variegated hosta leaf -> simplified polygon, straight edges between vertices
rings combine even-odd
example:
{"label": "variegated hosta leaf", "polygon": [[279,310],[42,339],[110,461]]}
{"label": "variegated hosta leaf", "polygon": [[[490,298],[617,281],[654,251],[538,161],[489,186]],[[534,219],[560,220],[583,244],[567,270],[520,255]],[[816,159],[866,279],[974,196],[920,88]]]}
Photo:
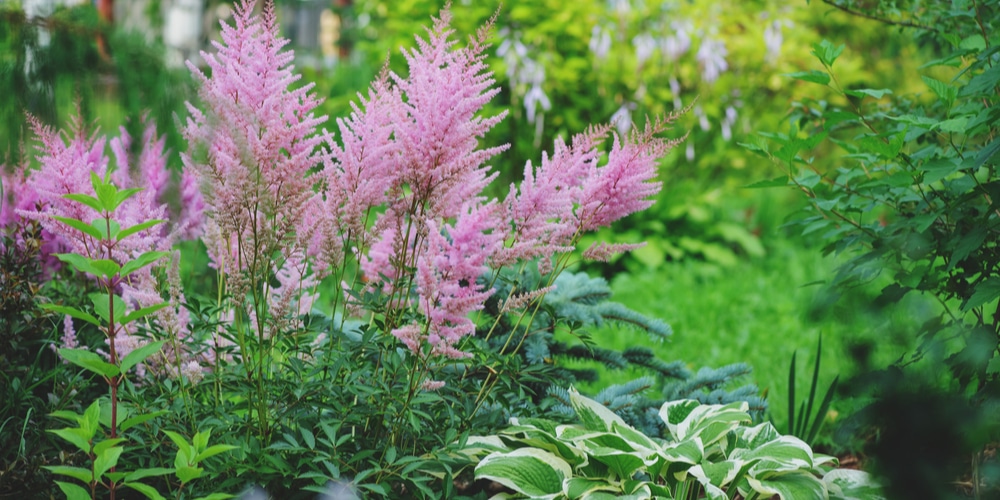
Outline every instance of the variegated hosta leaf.
{"label": "variegated hosta leaf", "polygon": [[661,447],[659,444],[641,432],[626,424],[613,423],[611,431],[632,443],[633,443],[634,447],[639,447],[650,450],[656,450]]}
{"label": "variegated hosta leaf", "polygon": [[738,438],[736,444],[736,448],[754,449],[766,443],[775,440],[781,435],[770,422],[764,423],[750,427],[741,427],[737,430]]}
{"label": "variegated hosta leaf", "polygon": [[728,497],[722,487],[732,481],[740,468],[736,463],[725,461],[716,464],[708,463],[697,465],[689,469],[688,473],[698,481],[704,489],[706,497],[711,500],[727,500]]}
{"label": "variegated hosta leaf", "polygon": [[619,486],[611,484],[606,478],[593,478],[576,477],[566,479],[563,484],[563,494],[571,499],[582,498],[588,498],[589,496],[599,492],[613,494],[622,492]]}
{"label": "variegated hosta leaf", "polygon": [[[726,434],[735,429],[742,423],[751,421],[748,411],[750,406],[744,401],[735,402],[725,405],[702,405],[692,406],[688,403],[693,400],[682,400],[678,406],[669,401],[661,407],[660,416],[666,422],[671,433],[677,441],[682,441],[698,435],[706,448],[724,438]],[[676,423],[676,417],[685,413],[684,419]]]}
{"label": "variegated hosta leaf", "polygon": [[561,493],[564,480],[572,476],[572,469],[566,461],[555,455],[543,450],[531,448],[520,448],[509,453],[499,452],[493,453],[484,458],[475,469],[475,479],[488,479],[494,481],[532,498],[553,498]]}
{"label": "variegated hosta leaf", "polygon": [[606,465],[620,479],[629,479],[633,477],[637,471],[644,470],[647,466],[655,464],[656,460],[645,457],[641,454],[636,452],[626,452],[612,448],[602,447],[588,448],[588,454],[595,460]]}
{"label": "variegated hosta leaf", "polygon": [[806,443],[793,436],[781,436],[776,439],[752,449],[736,449],[730,458],[748,461],[759,460],[750,473],[756,475],[754,471],[771,470],[787,470],[808,469],[814,466],[812,450]]}
{"label": "variegated hosta leaf", "polygon": [[509,431],[503,431],[501,435],[510,448],[536,447],[551,452],[564,459],[573,467],[577,467],[587,462],[587,457],[585,451],[573,446],[572,442],[553,435],[546,431],[528,426],[517,427],[518,432],[514,433],[518,437],[508,436]]}
{"label": "variegated hosta leaf", "polygon": [[831,500],[884,500],[885,498],[880,484],[868,473],[861,471],[845,469],[836,469],[829,472],[822,479],[829,492]]}
{"label": "variegated hosta leaf", "polygon": [[749,486],[765,498],[776,495],[782,500],[827,500],[828,496],[824,483],[810,473],[802,471],[796,471],[772,475],[765,479],[759,479],[752,477],[747,478]]}
{"label": "variegated hosta leaf", "polygon": [[622,425],[627,425],[622,418],[603,405],[593,400],[580,395],[575,388],[570,388],[569,392],[571,404],[584,428],[593,431],[611,431],[613,422]]}

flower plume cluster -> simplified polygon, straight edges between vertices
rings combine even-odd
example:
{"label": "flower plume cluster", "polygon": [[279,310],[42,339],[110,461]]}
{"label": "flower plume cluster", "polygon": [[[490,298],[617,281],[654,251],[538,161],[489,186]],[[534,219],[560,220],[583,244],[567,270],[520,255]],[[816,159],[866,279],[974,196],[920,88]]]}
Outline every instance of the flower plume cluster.
{"label": "flower plume cluster", "polygon": [[[523,183],[512,185],[503,200],[483,195],[494,177],[487,162],[509,146],[484,146],[484,137],[505,115],[484,116],[483,108],[499,91],[485,61],[491,22],[462,45],[453,40],[446,9],[411,50],[404,51],[408,72],[404,75],[385,69],[353,106],[349,116],[336,120],[338,137],[319,128],[327,118],[313,115],[320,102],[308,84],[296,87],[292,53],[278,35],[273,3],[267,2],[259,15],[252,0],[237,4],[232,25],[224,24],[215,54],[202,54],[211,72],[189,66],[200,86],[201,107],[190,104],[184,134],[190,147],[180,155],[184,166],[178,188],[182,207],[170,229],[153,228],[139,234],[125,253],[168,249],[178,238],[201,236],[214,266],[224,277],[231,306],[219,316],[256,329],[260,340],[295,327],[293,320],[311,309],[318,280],[330,273],[345,286],[344,312],[352,311],[351,298],[364,289],[380,292],[385,301],[378,310],[380,324],[422,359],[430,357],[462,358],[462,340],[477,330],[471,314],[481,309],[492,293],[490,276],[501,268],[535,261],[550,277],[541,290],[517,290],[504,300],[505,310],[521,309],[551,289],[582,235],[649,206],[661,186],[655,163],[680,141],[660,137],[674,117],[649,121],[644,130],[621,136],[609,125],[595,126],[567,141],[559,140],[537,165],[526,164]],[[18,215],[40,219],[54,248],[88,254],[86,236],[68,234],[50,215],[90,220],[89,208],[62,198],[63,194],[86,191],[90,172],[106,173],[105,140],[84,135],[78,126],[68,141],[36,122],[34,128],[42,143],[41,172],[13,182]],[[168,216],[163,199],[169,179],[162,142],[151,128],[141,138],[144,148],[137,158],[128,157],[130,138],[126,133],[109,142],[116,159],[113,177],[118,186],[146,188],[116,215],[124,225]],[[164,309],[161,320],[183,333],[183,298],[174,271],[169,294],[172,307]],[[139,306],[160,298],[155,289],[131,284],[122,293]],[[583,257],[600,259],[636,246],[611,244],[591,248]],[[600,149],[610,134],[613,146],[604,154]],[[0,223],[10,216],[10,209],[0,209]],[[184,371],[195,373],[188,359]]]}

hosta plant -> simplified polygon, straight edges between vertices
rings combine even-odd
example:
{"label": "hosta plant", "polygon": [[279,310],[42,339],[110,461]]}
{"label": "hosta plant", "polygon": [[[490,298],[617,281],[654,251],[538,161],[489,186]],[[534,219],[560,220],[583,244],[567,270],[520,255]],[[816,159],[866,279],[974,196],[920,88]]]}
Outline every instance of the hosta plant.
{"label": "hosta plant", "polygon": [[783,499],[816,499],[882,498],[878,487],[865,472],[835,469],[836,458],[814,453],[807,444],[795,437],[780,435],[770,423],[751,425],[747,402],[737,402],[725,405],[705,405],[693,400],[666,402],[658,412],[668,430],[666,438],[648,436],[638,431],[605,407],[571,389],[570,398],[578,420],[578,424],[564,425],[545,419],[514,419],[510,427],[493,436],[471,436],[459,453],[475,461],[475,478],[493,480],[512,491],[502,497],[560,498],[665,498],[758,499],[768,499],[775,495]]}

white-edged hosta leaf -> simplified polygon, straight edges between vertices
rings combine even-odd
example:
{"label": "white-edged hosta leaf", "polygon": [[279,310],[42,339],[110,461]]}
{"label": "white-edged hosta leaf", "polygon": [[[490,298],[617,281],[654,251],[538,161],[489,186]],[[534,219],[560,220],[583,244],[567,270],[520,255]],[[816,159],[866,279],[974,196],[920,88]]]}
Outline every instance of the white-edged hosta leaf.
{"label": "white-edged hosta leaf", "polygon": [[594,431],[611,431],[612,427],[612,423],[618,423],[623,425],[627,425],[621,417],[617,415],[605,406],[589,398],[580,395],[576,389],[571,387],[569,391],[570,399],[571,404],[584,428]]}
{"label": "white-edged hosta leaf", "polygon": [[664,403],[659,411],[659,415],[666,425],[671,435],[680,442],[685,438],[678,435],[678,427],[688,416],[694,409],[702,405],[698,401],[687,399],[682,400],[670,401]]}
{"label": "white-edged hosta leaf", "polygon": [[696,478],[704,485],[713,485],[721,489],[734,481],[741,470],[744,463],[740,461],[723,460],[715,463],[707,462],[697,465],[689,469],[689,473]]}
{"label": "white-edged hosta leaf", "polygon": [[828,496],[824,483],[809,473],[803,472],[793,472],[773,475],[765,479],[747,478],[750,487],[765,498],[776,495],[782,500],[827,500]]}
{"label": "white-edged hosta leaf", "polygon": [[[758,459],[766,462],[754,466],[754,470],[762,470],[766,467],[771,467],[775,470],[785,470],[804,469],[814,467],[812,449],[804,442],[793,436],[781,436],[776,439],[750,450],[739,449],[734,452],[731,458],[747,461]],[[771,460],[780,465],[770,465]]]}
{"label": "white-edged hosta leaf", "polygon": [[[704,491],[705,496],[710,500],[728,500],[728,497],[723,489],[719,485],[724,483],[713,481],[713,478],[708,475],[702,465],[713,465],[715,464],[705,463],[707,464],[697,465],[689,469],[688,473],[692,475],[701,485]],[[722,462],[724,465],[726,462]]]}
{"label": "white-edged hosta leaf", "polygon": [[750,427],[740,427],[738,431],[739,438],[736,446],[740,448],[754,449],[778,438],[780,434],[770,422],[764,423]]}
{"label": "white-edged hosta leaf", "polygon": [[[695,436],[699,436],[706,448],[720,440],[742,423],[751,421],[748,411],[750,406],[744,400],[724,405],[701,405],[691,408],[687,415],[678,423],[671,430],[677,440],[682,441]],[[661,409],[661,418],[666,410],[667,418],[675,418],[670,414],[674,412],[667,402]]]}
{"label": "white-edged hosta leaf", "polygon": [[833,469],[822,478],[829,492],[831,500],[885,500],[881,485],[869,474],[862,471],[846,469]]}
{"label": "white-edged hosta leaf", "polygon": [[613,423],[611,431],[620,436],[633,444],[646,449],[655,450],[659,448],[659,445],[649,437],[632,427],[626,424]]}
{"label": "white-edged hosta leaf", "polygon": [[635,452],[625,452],[612,448],[600,447],[588,450],[590,457],[597,461],[606,465],[620,479],[631,479],[639,470],[644,470],[646,466],[653,465],[656,460],[650,460]]}
{"label": "white-edged hosta leaf", "polygon": [[496,452],[485,457],[475,468],[476,480],[485,478],[499,483],[527,496],[537,498],[546,497],[551,498],[561,493],[564,479],[572,476],[572,469],[565,460],[547,451],[531,448],[521,448],[508,453]]}
{"label": "white-edged hosta leaf", "polygon": [[572,477],[565,480],[563,484],[563,494],[572,499],[581,498],[588,498],[588,496],[598,492],[609,493],[619,493],[621,489],[612,484],[606,479],[598,478]]}

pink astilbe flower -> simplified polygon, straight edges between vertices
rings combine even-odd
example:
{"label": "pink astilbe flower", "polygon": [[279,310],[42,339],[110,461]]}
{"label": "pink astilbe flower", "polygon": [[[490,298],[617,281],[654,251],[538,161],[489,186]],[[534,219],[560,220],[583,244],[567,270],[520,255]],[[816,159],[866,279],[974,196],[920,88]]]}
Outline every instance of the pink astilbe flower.
{"label": "pink astilbe flower", "polygon": [[[448,238],[431,223],[427,241],[428,248],[419,258],[417,268],[417,281],[420,306],[428,321],[426,341],[432,348],[431,354],[457,358],[468,356],[454,347],[462,338],[475,332],[475,325],[469,317],[469,313],[482,309],[485,302],[492,292],[476,282],[487,269],[487,259],[503,245],[502,234],[490,230],[495,224],[496,205],[483,205],[461,213],[454,225],[446,227]],[[400,340],[412,339],[412,332],[406,330]]]}
{"label": "pink astilbe flower", "polygon": [[593,260],[604,262],[609,262],[612,257],[617,254],[624,253],[644,247],[646,242],[631,244],[624,243],[610,244],[604,242],[600,242],[590,246],[582,255],[584,259]]}
{"label": "pink astilbe flower", "polygon": [[409,74],[405,79],[395,74],[390,75],[405,98],[405,103],[395,109],[396,135],[402,149],[401,174],[416,199],[428,203],[427,213],[443,218],[455,217],[469,200],[478,196],[493,178],[484,164],[486,160],[506,149],[507,145],[477,150],[479,140],[505,116],[505,112],[492,117],[482,117],[477,114],[499,91],[485,62],[485,51],[490,24],[480,29],[467,47],[453,50],[454,42],[447,39],[453,32],[448,26],[451,12],[444,10],[425,39],[417,37],[417,48],[403,52],[408,64]]}
{"label": "pink astilbe flower", "polygon": [[218,235],[239,241],[237,267],[228,267],[228,272],[252,268],[251,273],[269,269],[271,255],[292,245],[303,246],[295,240],[300,232],[303,208],[314,195],[308,171],[326,158],[318,146],[329,138],[327,133],[313,134],[314,129],[327,117],[313,117],[313,111],[320,102],[311,94],[312,84],[295,89],[290,86],[301,77],[292,72],[293,52],[281,50],[288,41],[278,37],[273,3],[266,2],[262,16],[253,15],[254,1],[245,0],[235,7],[234,25],[222,24],[222,43],[214,42],[217,54],[201,53],[212,72],[208,77],[189,62],[189,67],[201,85],[199,95],[209,109],[204,114],[189,103],[190,115],[184,133],[190,144],[189,152],[182,156],[184,163],[198,173],[206,198],[206,209],[219,228]]}
{"label": "pink astilbe flower", "polygon": [[608,158],[608,162],[594,171],[585,183],[577,213],[582,230],[587,231],[607,226],[619,219],[647,208],[654,203],[650,198],[660,191],[662,183],[654,180],[658,175],[656,161],[683,139],[669,140],[655,136],[665,128],[665,122],[647,123],[643,132],[633,131],[628,140],[623,142],[615,134],[613,146]]}
{"label": "pink astilbe flower", "polygon": [[552,157],[543,153],[541,165],[536,170],[529,161],[524,170],[524,178],[519,187],[512,186],[504,202],[505,216],[511,227],[508,247],[501,251],[493,263],[494,267],[503,267],[514,262],[571,250],[572,239],[577,234],[579,225],[574,212],[575,205],[579,203],[583,184],[597,167],[599,153],[596,148],[609,131],[609,126],[591,128],[586,133],[575,135],[571,147],[558,139]]}

